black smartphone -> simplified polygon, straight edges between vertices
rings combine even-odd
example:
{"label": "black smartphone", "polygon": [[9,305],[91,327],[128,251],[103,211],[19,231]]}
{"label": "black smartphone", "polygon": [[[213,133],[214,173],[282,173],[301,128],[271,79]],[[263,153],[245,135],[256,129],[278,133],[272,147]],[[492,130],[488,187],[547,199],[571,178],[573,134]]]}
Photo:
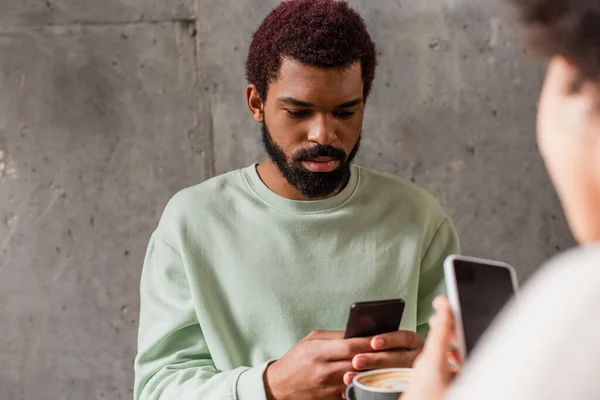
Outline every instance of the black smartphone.
{"label": "black smartphone", "polygon": [[383,300],[363,302],[358,302],[352,305],[350,311],[344,338],[368,337],[391,332],[398,330],[400,325],[405,306],[404,299],[390,299],[388,300]]}

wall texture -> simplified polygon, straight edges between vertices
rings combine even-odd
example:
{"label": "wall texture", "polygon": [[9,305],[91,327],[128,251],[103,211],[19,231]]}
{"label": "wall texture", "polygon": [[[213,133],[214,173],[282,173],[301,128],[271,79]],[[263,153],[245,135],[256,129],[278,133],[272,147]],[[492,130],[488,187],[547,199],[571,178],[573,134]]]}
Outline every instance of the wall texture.
{"label": "wall texture", "polygon": [[[0,399],[131,399],[138,309],[138,282],[146,243],[168,198],[177,190],[262,158],[258,127],[251,120],[244,103],[243,63],[251,33],[278,0],[177,0],[166,2],[142,0],[1,0],[0,5],[0,366]],[[363,15],[381,52],[381,63],[364,124],[364,143],[358,162],[366,166],[406,176],[436,194],[456,223],[466,253],[507,260],[516,266],[522,278],[527,278],[544,259],[573,243],[535,147],[534,116],[542,69],[523,50],[515,23],[502,7],[477,0],[352,0]]]}

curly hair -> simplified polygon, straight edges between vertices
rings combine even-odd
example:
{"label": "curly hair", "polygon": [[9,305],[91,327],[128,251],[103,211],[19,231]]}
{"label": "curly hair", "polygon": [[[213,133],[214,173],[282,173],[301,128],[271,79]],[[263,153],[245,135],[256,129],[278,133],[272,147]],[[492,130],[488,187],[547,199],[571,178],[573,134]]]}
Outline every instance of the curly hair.
{"label": "curly hair", "polygon": [[566,58],[578,68],[582,79],[600,80],[600,0],[510,0],[518,8],[525,24],[528,40],[533,49],[546,56],[560,55]]}
{"label": "curly hair", "polygon": [[306,65],[324,68],[346,68],[357,61],[361,61],[361,71],[364,84],[363,97],[366,101],[371,89],[377,63],[377,55],[375,46],[360,15],[344,1],[324,0],[291,0],[282,3],[267,16],[253,36],[246,63],[246,77],[249,82],[255,85],[262,100],[266,100],[269,83],[277,79],[282,58],[288,57]]}

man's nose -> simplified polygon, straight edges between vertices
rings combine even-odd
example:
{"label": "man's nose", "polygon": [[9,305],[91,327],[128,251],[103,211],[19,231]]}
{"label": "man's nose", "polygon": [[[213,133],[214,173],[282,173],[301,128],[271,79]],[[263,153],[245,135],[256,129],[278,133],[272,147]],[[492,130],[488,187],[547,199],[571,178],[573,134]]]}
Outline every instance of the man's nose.
{"label": "man's nose", "polygon": [[309,132],[308,140],[312,142],[317,143],[320,145],[329,145],[333,143],[337,140],[337,136],[335,133],[333,121],[333,116],[327,113],[328,114],[320,114],[316,117],[312,127]]}

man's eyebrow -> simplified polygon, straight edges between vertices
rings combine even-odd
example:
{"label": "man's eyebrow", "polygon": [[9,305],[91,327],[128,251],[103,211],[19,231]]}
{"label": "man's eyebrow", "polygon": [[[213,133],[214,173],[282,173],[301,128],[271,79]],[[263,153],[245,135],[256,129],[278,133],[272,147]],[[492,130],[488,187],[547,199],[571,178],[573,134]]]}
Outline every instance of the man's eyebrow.
{"label": "man's eyebrow", "polygon": [[352,100],[339,105],[334,108],[337,109],[342,109],[349,108],[360,104],[364,101],[363,100],[362,98],[358,98],[353,100]]}
{"label": "man's eyebrow", "polygon": [[[283,97],[278,99],[279,101],[293,105],[301,107],[314,108],[314,104],[307,102],[291,97]],[[353,100],[346,102],[336,106],[335,109],[343,109],[352,107],[362,103],[364,99],[358,98]]]}
{"label": "man's eyebrow", "polygon": [[305,107],[309,108],[314,107],[314,105],[310,103],[302,101],[298,99],[291,97],[283,97],[278,99],[279,101],[301,107]]}

